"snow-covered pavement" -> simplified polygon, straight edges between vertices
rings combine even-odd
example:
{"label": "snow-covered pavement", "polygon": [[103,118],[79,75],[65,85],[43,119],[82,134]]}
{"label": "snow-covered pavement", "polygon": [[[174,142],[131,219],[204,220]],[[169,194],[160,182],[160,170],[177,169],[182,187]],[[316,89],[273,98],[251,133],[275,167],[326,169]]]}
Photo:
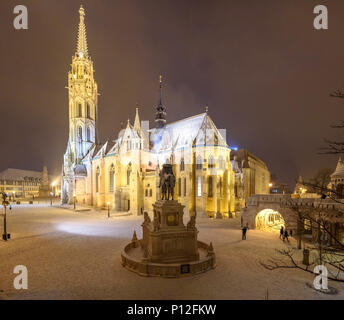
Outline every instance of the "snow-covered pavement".
{"label": "snow-covered pavement", "polygon": [[[13,238],[7,242],[0,241],[0,298],[9,299],[265,299],[267,290],[270,299],[344,299],[344,285],[337,283],[329,283],[339,290],[339,294],[330,296],[311,289],[305,284],[313,282],[314,277],[299,270],[288,269],[269,271],[262,267],[259,262],[278,255],[274,250],[287,245],[278,239],[278,234],[249,229],[246,241],[242,241],[239,219],[217,220],[209,220],[205,218],[198,218],[199,239],[208,243],[212,240],[217,259],[217,268],[204,274],[177,279],[153,278],[141,277],[121,267],[120,253],[125,244],[130,241],[134,228],[140,238],[142,217],[127,216],[107,218],[107,211],[82,211],[78,212],[42,205],[14,205],[8,216],[8,230]],[[25,265],[28,270],[28,290],[15,290],[13,284],[14,275],[13,270],[16,265]],[[2,235],[2,218],[0,214],[0,230]],[[290,245],[295,246],[293,239]]]}

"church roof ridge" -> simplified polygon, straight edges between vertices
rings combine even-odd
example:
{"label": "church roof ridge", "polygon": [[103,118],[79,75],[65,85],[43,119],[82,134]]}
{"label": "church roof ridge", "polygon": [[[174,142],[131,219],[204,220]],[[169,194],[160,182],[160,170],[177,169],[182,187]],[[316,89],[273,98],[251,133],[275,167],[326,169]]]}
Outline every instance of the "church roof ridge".
{"label": "church roof ridge", "polygon": [[[166,128],[173,125],[178,123],[181,122],[189,120],[195,119],[202,116],[207,116],[207,113],[201,113],[196,115],[195,115],[185,118],[171,122],[166,124],[165,128]],[[161,128],[152,128],[147,131],[151,132],[152,132],[152,131],[160,129]]]}

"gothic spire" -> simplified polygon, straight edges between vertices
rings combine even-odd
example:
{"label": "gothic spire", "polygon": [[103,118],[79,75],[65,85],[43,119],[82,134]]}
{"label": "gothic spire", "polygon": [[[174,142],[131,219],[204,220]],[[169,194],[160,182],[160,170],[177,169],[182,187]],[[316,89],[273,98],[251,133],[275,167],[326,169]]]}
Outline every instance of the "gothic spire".
{"label": "gothic spire", "polygon": [[165,126],[166,120],[166,109],[162,102],[162,77],[160,74],[159,81],[159,94],[160,94],[159,98],[159,102],[157,108],[155,120],[157,129],[158,128],[162,128]]}
{"label": "gothic spire", "polygon": [[135,129],[140,132],[141,130],[140,122],[139,113],[139,108],[137,104],[136,111],[136,112],[134,124],[134,129]]}
{"label": "gothic spire", "polygon": [[78,32],[78,38],[76,55],[80,57],[81,58],[86,57],[84,58],[88,58],[87,38],[86,37],[86,28],[84,20],[85,15],[85,11],[82,5],[81,6],[79,10],[80,18],[80,20]]}

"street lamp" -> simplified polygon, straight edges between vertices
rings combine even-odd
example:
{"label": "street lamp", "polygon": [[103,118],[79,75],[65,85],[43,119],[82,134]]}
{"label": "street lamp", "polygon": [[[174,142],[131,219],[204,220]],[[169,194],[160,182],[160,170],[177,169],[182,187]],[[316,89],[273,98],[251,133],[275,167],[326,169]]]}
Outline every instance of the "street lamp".
{"label": "street lamp", "polygon": [[76,195],[74,191],[73,197],[74,203],[73,201],[74,210],[76,210]]}
{"label": "street lamp", "polygon": [[109,219],[110,217],[110,202],[107,202],[108,216]]}
{"label": "street lamp", "polygon": [[6,213],[6,208],[9,203],[7,200],[7,195],[6,193],[2,193],[2,197],[3,199],[2,203],[4,212],[4,228],[3,226],[4,232],[2,236],[3,240],[6,241],[11,238],[9,233],[7,233]]}

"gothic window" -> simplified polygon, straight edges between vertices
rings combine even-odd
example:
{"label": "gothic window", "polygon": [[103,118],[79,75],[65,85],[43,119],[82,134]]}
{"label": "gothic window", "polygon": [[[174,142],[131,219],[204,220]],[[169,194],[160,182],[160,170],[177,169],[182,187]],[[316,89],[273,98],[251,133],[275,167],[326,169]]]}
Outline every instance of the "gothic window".
{"label": "gothic window", "polygon": [[209,156],[208,163],[208,168],[215,168],[215,161],[213,156],[211,156],[213,155]]}
{"label": "gothic window", "polygon": [[181,161],[180,167],[180,171],[184,171],[185,169],[185,165],[184,158],[182,158]]}
{"label": "gothic window", "polygon": [[82,117],[82,104],[80,103],[78,103],[78,117]]}
{"label": "gothic window", "polygon": [[91,141],[91,138],[90,127],[87,127],[87,141]]}
{"label": "gothic window", "polygon": [[168,157],[165,162],[166,164],[170,164],[170,159]]}
{"label": "gothic window", "polygon": [[186,186],[187,181],[186,183],[186,178],[184,178],[184,197],[186,197],[186,190],[187,184]]}
{"label": "gothic window", "polygon": [[201,170],[202,168],[202,158],[203,157],[199,156],[196,158],[196,169]]}
{"label": "gothic window", "polygon": [[181,178],[178,178],[178,196],[181,197],[181,187],[182,189],[181,182]]}
{"label": "gothic window", "polygon": [[113,164],[112,163],[110,170],[110,175],[109,180],[110,178],[109,190],[110,192],[114,192],[115,173],[115,169]]}
{"label": "gothic window", "polygon": [[91,104],[87,103],[86,110],[86,117],[90,119],[91,118],[90,109],[90,105]]}
{"label": "gothic window", "polygon": [[213,180],[212,176],[209,176],[208,179],[208,197],[212,197],[213,195]]}
{"label": "gothic window", "polygon": [[130,180],[131,170],[131,166],[129,163],[127,170],[127,185],[130,185]]}
{"label": "gothic window", "polygon": [[97,167],[96,172],[96,190],[97,194],[99,192],[100,178],[100,169],[101,168]]}
{"label": "gothic window", "polygon": [[238,187],[236,182],[235,181],[234,188],[235,196],[237,199],[238,195]]}
{"label": "gothic window", "polygon": [[197,196],[200,197],[202,196],[202,177],[200,176],[198,177],[197,186]]}
{"label": "gothic window", "polygon": [[223,178],[219,177],[219,188],[220,196],[222,196],[222,179]]}
{"label": "gothic window", "polygon": [[145,196],[148,197],[148,189],[146,189],[145,192]]}
{"label": "gothic window", "polygon": [[83,140],[82,128],[80,125],[78,128],[78,140],[81,141]]}

